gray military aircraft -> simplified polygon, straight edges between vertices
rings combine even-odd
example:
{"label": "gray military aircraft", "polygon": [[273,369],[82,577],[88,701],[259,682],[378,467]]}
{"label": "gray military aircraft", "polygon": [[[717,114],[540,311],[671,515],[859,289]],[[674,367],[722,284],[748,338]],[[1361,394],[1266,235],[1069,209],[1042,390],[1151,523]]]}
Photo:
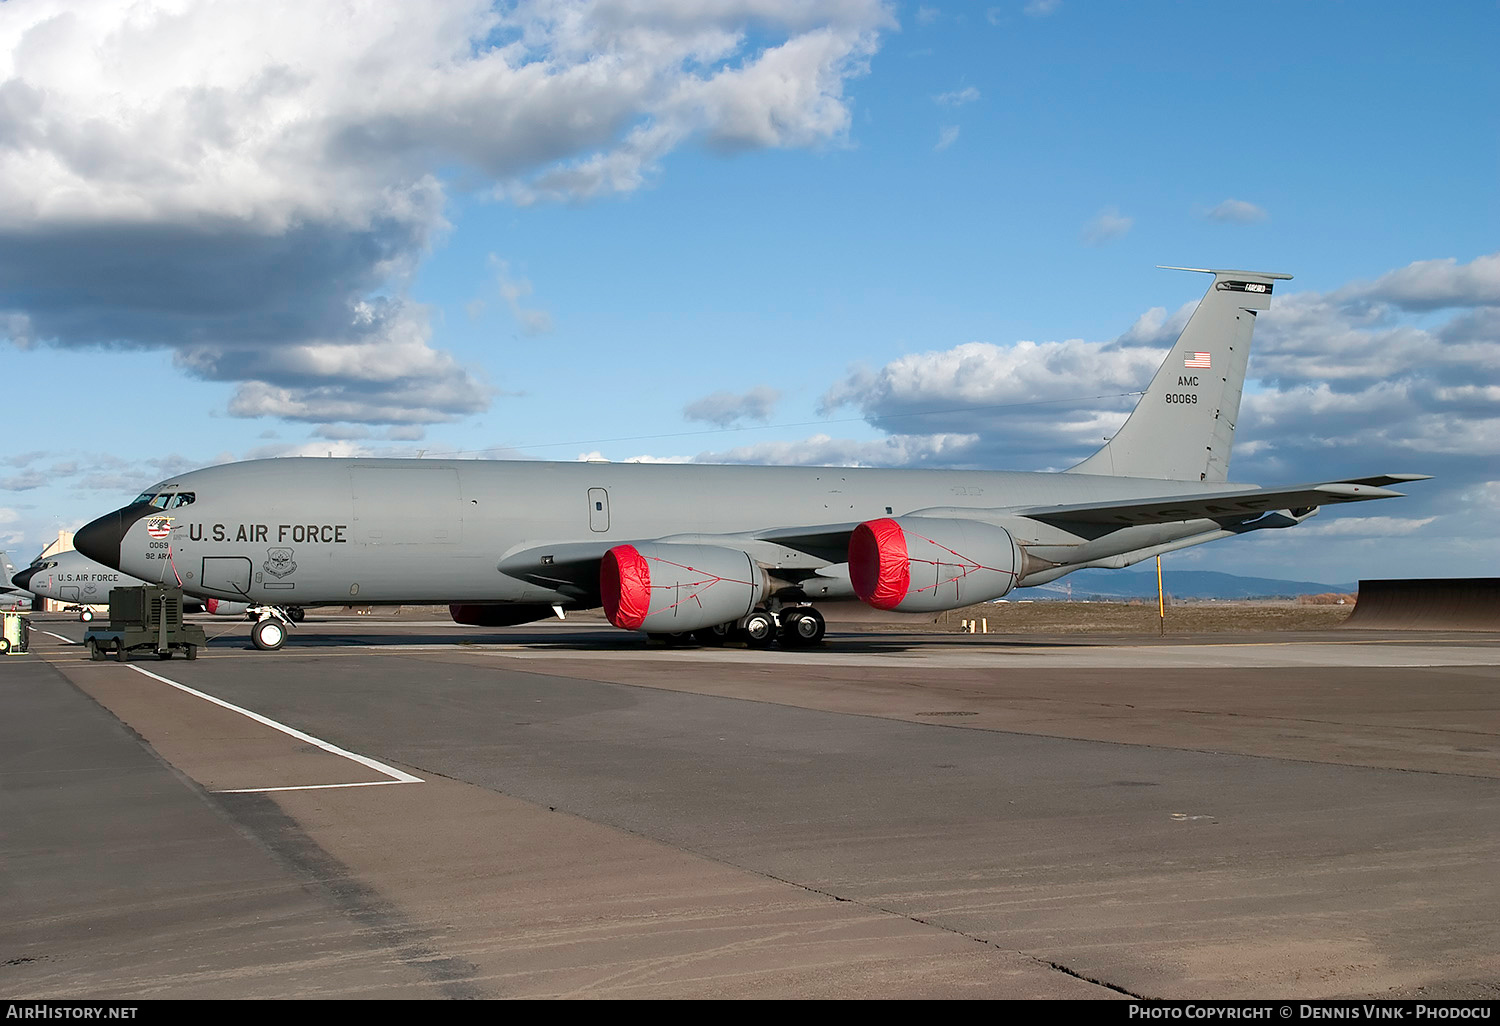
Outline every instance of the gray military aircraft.
{"label": "gray military aircraft", "polygon": [[[41,558],[10,578],[15,587],[36,596],[64,603],[64,611],[77,611],[83,623],[91,621],[97,612],[107,607],[111,588],[142,586],[145,582],[89,559],[80,552],[69,550]],[[190,612],[205,612],[221,616],[244,616],[253,608],[245,602],[229,601],[211,597],[199,598],[187,596],[183,610]]]}
{"label": "gray military aircraft", "polygon": [[24,600],[30,601],[31,595],[27,590],[12,585],[12,578],[18,571],[5,550],[0,550],[0,603],[8,607],[14,603]]}
{"label": "gray military aircraft", "polygon": [[1294,527],[1326,505],[1400,496],[1386,486],[1428,475],[1392,474],[1270,487],[1226,483],[1256,313],[1269,308],[1274,284],[1286,274],[1184,268],[1214,275],[1206,294],[1122,429],[1095,454],[1062,473],[399,459],[282,458],[229,464],[183,474],[148,488],[136,501],[83,527],[74,542],[86,555],[150,581],[180,578],[191,591],[268,607],[251,634],[257,648],[278,649],[287,635],[281,608],[290,603],[448,603],[456,622],[501,627],[600,605],[617,628],[715,643],[736,635],[754,646],[816,644],[826,629],[815,603],[856,598],[882,611],[930,613],[994,599],[1086,567],[1124,567],[1161,553],[1254,531]]}

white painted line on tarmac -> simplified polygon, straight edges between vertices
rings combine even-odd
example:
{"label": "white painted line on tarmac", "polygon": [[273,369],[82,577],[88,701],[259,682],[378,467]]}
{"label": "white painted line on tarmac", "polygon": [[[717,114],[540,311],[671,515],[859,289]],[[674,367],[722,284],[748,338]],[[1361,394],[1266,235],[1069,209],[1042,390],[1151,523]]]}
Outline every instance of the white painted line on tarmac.
{"label": "white painted line on tarmac", "polygon": [[368,757],[356,754],[254,712],[232,704],[134,665],[129,665],[129,669],[182,691],[244,716],[335,755],[348,759],[392,778],[387,781],[377,781],[358,784],[303,785],[291,787],[240,789],[218,793],[243,793],[266,791],[335,788],[393,783],[422,783],[422,779]]}
{"label": "white painted line on tarmac", "polygon": [[33,628],[34,630],[38,630],[42,633],[62,641],[68,644],[73,645],[81,643],[55,633],[37,628]]}
{"label": "white painted line on tarmac", "polygon": [[[318,789],[328,789],[379,786],[411,782],[393,779],[387,780],[333,784],[283,786],[260,788],[222,789],[213,793],[264,793],[284,791],[296,791]],[[418,779],[414,782],[423,782]]]}

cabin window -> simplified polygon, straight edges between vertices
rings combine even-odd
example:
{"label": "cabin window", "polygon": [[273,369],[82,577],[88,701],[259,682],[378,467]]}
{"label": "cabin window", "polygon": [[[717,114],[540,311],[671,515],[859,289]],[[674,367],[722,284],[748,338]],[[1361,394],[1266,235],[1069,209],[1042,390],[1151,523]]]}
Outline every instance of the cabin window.
{"label": "cabin window", "polygon": [[195,493],[187,492],[189,493],[178,493],[175,498],[172,508],[180,507],[191,504],[195,501]]}

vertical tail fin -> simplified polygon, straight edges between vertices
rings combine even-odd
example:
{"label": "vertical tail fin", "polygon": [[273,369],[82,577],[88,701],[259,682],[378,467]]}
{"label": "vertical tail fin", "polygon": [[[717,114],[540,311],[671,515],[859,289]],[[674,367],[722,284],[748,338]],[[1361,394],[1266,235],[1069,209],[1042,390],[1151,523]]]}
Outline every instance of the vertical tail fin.
{"label": "vertical tail fin", "polygon": [[1068,472],[1114,476],[1217,482],[1226,481],[1256,313],[1269,308],[1274,281],[1290,279],[1290,274],[1193,268],[1168,268],[1214,274],[1211,285],[1125,425],[1107,444]]}
{"label": "vertical tail fin", "polygon": [[0,592],[12,589],[12,578],[18,571],[12,562],[6,550],[0,550]]}

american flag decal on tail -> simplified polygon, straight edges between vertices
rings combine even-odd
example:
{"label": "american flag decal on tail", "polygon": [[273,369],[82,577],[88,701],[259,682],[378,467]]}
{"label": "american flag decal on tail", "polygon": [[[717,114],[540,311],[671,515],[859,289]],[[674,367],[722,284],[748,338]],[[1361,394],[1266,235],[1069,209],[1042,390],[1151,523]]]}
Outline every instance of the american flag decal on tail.
{"label": "american flag decal on tail", "polygon": [[1193,352],[1187,354],[1184,360],[1184,367],[1195,369],[1211,369],[1211,357],[1209,353],[1205,352]]}

